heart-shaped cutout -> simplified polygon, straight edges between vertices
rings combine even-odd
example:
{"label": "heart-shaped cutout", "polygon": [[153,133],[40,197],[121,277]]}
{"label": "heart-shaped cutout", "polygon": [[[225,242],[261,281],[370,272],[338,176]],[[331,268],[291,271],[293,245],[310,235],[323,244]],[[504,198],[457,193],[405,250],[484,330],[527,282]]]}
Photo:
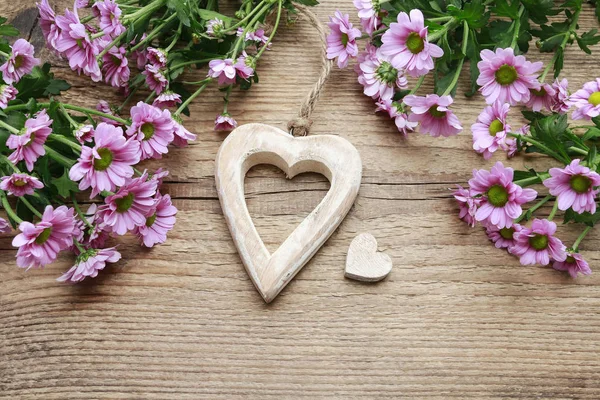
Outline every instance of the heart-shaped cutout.
{"label": "heart-shaped cutout", "polygon": [[387,254],[377,251],[377,240],[369,233],[362,233],[355,237],[351,243],[347,255],[345,274],[346,278],[367,282],[376,282],[382,280],[391,272],[392,266],[392,260]]}
{"label": "heart-shaped cutout", "polygon": [[[271,302],[312,257],[341,223],[350,209],[358,193],[362,174],[362,166],[359,154],[355,147],[343,138],[329,135],[294,137],[282,130],[263,124],[249,124],[238,127],[230,133],[221,146],[216,159],[215,174],[217,190],[224,216],[241,259],[253,283],[266,302]],[[244,178],[249,169],[258,164],[268,164],[277,166],[290,178],[304,172],[317,172],[328,178],[331,184],[330,190],[314,210],[306,217],[273,254],[269,254],[250,217],[244,195]]]}

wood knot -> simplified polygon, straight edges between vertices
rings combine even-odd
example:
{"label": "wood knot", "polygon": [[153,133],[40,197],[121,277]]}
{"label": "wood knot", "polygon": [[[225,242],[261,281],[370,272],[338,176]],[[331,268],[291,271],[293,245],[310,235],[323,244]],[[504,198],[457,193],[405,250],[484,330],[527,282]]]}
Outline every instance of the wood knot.
{"label": "wood knot", "polygon": [[307,118],[299,117],[289,121],[287,126],[290,133],[294,136],[304,136],[308,135],[311,126],[313,121]]}

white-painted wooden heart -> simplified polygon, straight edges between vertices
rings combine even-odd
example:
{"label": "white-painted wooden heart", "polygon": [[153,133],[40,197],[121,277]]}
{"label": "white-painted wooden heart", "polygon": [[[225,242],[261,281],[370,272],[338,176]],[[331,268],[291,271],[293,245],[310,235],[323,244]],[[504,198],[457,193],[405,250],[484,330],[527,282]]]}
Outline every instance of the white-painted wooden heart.
{"label": "white-painted wooden heart", "polygon": [[377,251],[377,240],[369,233],[362,233],[354,238],[350,245],[347,255],[345,274],[346,277],[351,279],[368,282],[374,282],[382,280],[391,272],[392,266],[392,260],[388,255]]}
{"label": "white-painted wooden heart", "polygon": [[[362,173],[361,159],[355,147],[346,140],[338,136],[326,135],[295,137],[280,129],[263,124],[249,124],[238,127],[230,133],[221,146],[217,155],[215,176],[217,189],[223,212],[237,250],[250,277],[260,294],[266,302],[272,301],[319,249],[344,219],[358,194]],[[275,165],[283,171],[289,179],[303,172],[317,172],[328,178],[331,184],[330,190],[318,205],[298,226],[274,253],[270,254],[260,237],[250,217],[244,195],[244,181],[247,170],[258,164]]]}

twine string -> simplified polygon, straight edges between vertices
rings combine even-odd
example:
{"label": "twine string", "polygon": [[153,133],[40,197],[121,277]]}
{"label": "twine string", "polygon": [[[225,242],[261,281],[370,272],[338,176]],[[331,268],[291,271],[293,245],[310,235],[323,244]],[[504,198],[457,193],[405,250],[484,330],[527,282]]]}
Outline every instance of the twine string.
{"label": "twine string", "polygon": [[299,4],[295,4],[298,11],[306,17],[308,21],[317,31],[321,42],[322,62],[322,69],[318,80],[313,86],[308,94],[303,101],[299,112],[297,116],[288,122],[287,126],[291,135],[296,136],[306,136],[309,132],[313,122],[310,118],[319,97],[330,74],[332,66],[332,61],[327,58],[327,51],[326,32],[324,27],[315,14],[307,7]]}

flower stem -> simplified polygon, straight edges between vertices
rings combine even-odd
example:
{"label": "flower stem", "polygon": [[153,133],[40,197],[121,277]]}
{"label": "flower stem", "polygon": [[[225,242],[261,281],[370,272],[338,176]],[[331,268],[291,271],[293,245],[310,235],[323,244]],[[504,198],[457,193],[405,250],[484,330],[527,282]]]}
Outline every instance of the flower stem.
{"label": "flower stem", "polygon": [[270,6],[268,4],[262,8],[253,18],[244,29],[241,36],[236,40],[234,47],[232,53],[231,51],[232,57],[230,58],[236,59],[238,54],[239,47],[245,42],[246,35],[249,30],[254,28],[254,26],[265,12],[269,10]]}
{"label": "flower stem", "polygon": [[428,37],[429,42],[434,43],[447,33],[449,30],[454,28],[458,24],[458,20],[454,17],[452,17],[442,28],[437,31],[433,32],[430,36],[429,34]]}
{"label": "flower stem", "polygon": [[[251,17],[252,17],[254,13],[258,10],[262,8],[265,3],[265,1],[263,0],[255,7],[242,19],[235,24],[230,27],[223,30],[223,32],[227,32],[235,29],[239,27],[240,26]],[[251,2],[248,3],[251,4]]]}
{"label": "flower stem", "polygon": [[528,210],[523,212],[514,222],[514,223],[518,223],[523,220],[528,213],[532,214],[543,205],[550,200],[553,196],[552,195],[548,195],[542,199],[535,205]]}
{"label": "flower stem", "polygon": [[[60,103],[68,110],[77,111],[85,114],[87,113],[98,116],[106,118],[111,119],[122,124],[129,125],[128,121],[114,115],[104,113],[97,110],[87,108],[73,105],[65,103]],[[27,109],[28,105],[26,104],[16,104],[18,105],[8,106],[4,111],[22,110]],[[38,107],[47,108],[52,104],[49,102],[44,103],[37,103]],[[2,120],[0,124],[1,125]]]}
{"label": "flower stem", "polygon": [[17,135],[21,132],[16,128],[5,122],[1,120],[0,121],[0,126],[5,128],[6,129],[10,132]]}
{"label": "flower stem", "polygon": [[540,183],[544,180],[550,177],[549,173],[542,173],[540,174],[535,176],[514,181],[512,182],[522,187],[526,187],[535,184]]}
{"label": "flower stem", "polygon": [[191,102],[194,98],[198,96],[207,86],[212,80],[212,78],[207,78],[206,80],[205,78],[205,83],[189,97],[186,101],[182,103],[178,109],[174,112],[174,115],[178,116]]}
{"label": "flower stem", "polygon": [[552,221],[558,209],[558,202],[559,201],[555,200],[553,207],[548,217],[548,220],[551,221]]}
{"label": "flower stem", "polygon": [[100,52],[96,58],[96,59],[100,61],[105,54],[113,47],[117,44],[126,36],[127,32],[128,31],[126,31],[119,35],[112,41]]}
{"label": "flower stem", "polygon": [[1,154],[0,155],[0,161],[2,161],[11,167],[15,173],[21,173],[21,172],[16,165],[11,162],[7,157]]}
{"label": "flower stem", "polygon": [[0,56],[7,58],[11,57],[9,56],[11,55],[5,52],[1,51],[0,52]]}
{"label": "flower stem", "polygon": [[178,68],[189,65],[196,64],[200,64],[207,63],[214,59],[219,57],[214,57],[216,58],[209,58],[205,59],[193,60],[182,62],[173,66],[169,67],[169,71],[172,71]]}
{"label": "flower stem", "polygon": [[577,252],[580,244],[585,237],[592,228],[591,226],[586,226],[586,227],[579,236],[574,243],[572,247],[573,251],[573,252]]}
{"label": "flower stem", "polygon": [[63,136],[58,134],[51,134],[50,133],[49,138],[58,142],[66,145],[70,147],[74,150],[79,153],[81,152],[81,145],[75,143]]}
{"label": "flower stem", "polygon": [[513,22],[513,30],[514,28],[513,36],[510,47],[514,49],[516,48],[517,42],[518,40],[521,23],[521,18],[525,10],[525,8],[522,4],[519,9],[517,20],[516,18]]}
{"label": "flower stem", "polygon": [[454,89],[458,82],[463,65],[465,60],[468,42],[469,28],[467,21],[463,21],[464,31],[463,36],[463,40],[461,50],[463,55],[461,59],[460,59],[456,68],[456,71],[452,81],[446,89],[442,95],[442,96],[446,96],[450,94]]}
{"label": "flower stem", "polygon": [[416,83],[412,90],[408,93],[408,95],[412,95],[415,93],[416,93],[423,83],[425,78],[425,75],[424,75],[420,77],[419,78]]}
{"label": "flower stem", "polygon": [[19,200],[29,208],[34,215],[41,219],[42,218],[42,214],[24,197],[20,197]]}
{"label": "flower stem", "polygon": [[[563,32],[564,37],[559,47],[563,52],[565,48],[570,36],[570,34],[575,32],[577,28],[578,19],[581,12],[581,7],[579,7],[573,14],[571,23],[567,32]],[[539,82],[543,82],[546,76],[550,70],[554,65],[559,55],[558,49],[554,51],[553,56],[551,60],[544,70],[542,74],[539,78]]]}
{"label": "flower stem", "polygon": [[183,24],[180,22],[176,33],[173,39],[167,48],[164,49],[167,54],[173,47],[174,47],[178,40],[181,34]]}
{"label": "flower stem", "polygon": [[513,133],[508,133],[508,135],[519,139],[525,142],[527,142],[545,151],[547,155],[549,155],[562,162],[565,162],[565,164],[569,164],[569,160],[565,160],[562,156],[552,150],[543,144],[531,138],[531,137]]}
{"label": "flower stem", "polygon": [[72,195],[71,198],[74,208],[76,212],[85,225],[92,229],[95,227],[88,221],[88,220],[85,215],[80,208],[78,203],[77,202],[75,195]]}
{"label": "flower stem", "polygon": [[153,29],[145,38],[131,48],[129,49],[128,54],[130,54],[136,50],[143,45],[147,43],[153,39],[162,31],[164,27],[170,23],[176,16],[175,12],[160,24]]}
{"label": "flower stem", "polygon": [[80,124],[75,121],[64,107],[63,104],[60,104],[60,108],[63,114],[69,122],[74,129],[78,128]]}
{"label": "flower stem", "polygon": [[46,145],[44,145],[44,148],[49,157],[50,157],[62,165],[67,168],[71,168],[75,163],[75,161],[73,161],[65,157],[53,149]]}
{"label": "flower stem", "polygon": [[579,154],[586,156],[588,155],[588,151],[585,150],[574,146],[572,146],[567,149],[569,150]]}
{"label": "flower stem", "polygon": [[9,218],[11,219],[18,224],[22,223],[23,221],[22,219],[18,217],[18,216],[11,207],[5,192],[1,190],[0,191],[0,201]]}
{"label": "flower stem", "polygon": [[283,1],[279,0],[278,3],[278,7],[276,21],[274,25],[271,33],[267,41],[258,52],[254,58],[259,59],[262,54],[267,48],[268,46],[271,42],[278,28],[280,21],[282,9],[282,5]]}

